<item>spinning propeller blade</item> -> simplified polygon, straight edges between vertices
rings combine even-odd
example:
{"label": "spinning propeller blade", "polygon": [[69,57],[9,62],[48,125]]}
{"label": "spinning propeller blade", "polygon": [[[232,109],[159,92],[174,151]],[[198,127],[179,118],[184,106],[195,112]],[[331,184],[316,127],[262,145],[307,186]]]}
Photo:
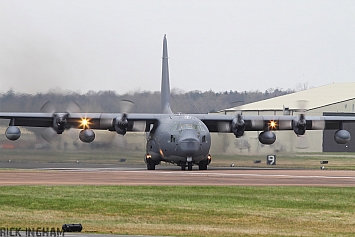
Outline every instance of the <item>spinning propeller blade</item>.
{"label": "spinning propeller blade", "polygon": [[[43,128],[40,134],[43,139],[49,143],[56,141],[60,142],[60,138],[57,134],[56,130],[52,127],[47,127],[49,128]],[[40,112],[49,113],[53,114],[53,119],[55,119],[55,114],[57,111],[55,106],[52,101],[48,101],[41,107]],[[77,112],[80,113],[81,111],[81,107],[75,102],[71,101],[68,105],[65,111],[66,111],[67,115]],[[64,140],[70,140],[74,141],[78,139],[78,135],[73,136],[74,131],[73,129],[69,129],[70,132],[67,134],[70,136],[66,136]],[[65,129],[68,130],[68,128]]]}

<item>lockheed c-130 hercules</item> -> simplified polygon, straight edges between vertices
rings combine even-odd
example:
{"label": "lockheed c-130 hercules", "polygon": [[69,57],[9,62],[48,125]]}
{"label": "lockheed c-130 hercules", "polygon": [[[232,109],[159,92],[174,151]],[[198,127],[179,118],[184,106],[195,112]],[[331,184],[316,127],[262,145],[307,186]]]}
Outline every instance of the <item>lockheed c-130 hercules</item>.
{"label": "lockheed c-130 hercules", "polygon": [[147,133],[146,153],[144,158],[148,170],[153,170],[162,161],[177,164],[183,170],[192,170],[193,165],[198,165],[200,170],[206,170],[211,161],[210,149],[211,145],[211,139],[210,132],[222,132],[233,133],[238,139],[247,131],[260,131],[259,140],[262,144],[273,144],[277,138],[273,130],[293,130],[298,137],[305,134],[306,130],[323,129],[338,129],[333,136],[338,145],[347,143],[351,137],[349,132],[343,129],[343,122],[355,122],[355,118],[343,116],[306,116],[302,114],[298,116],[247,116],[239,114],[235,115],[199,114],[174,114],[170,107],[170,92],[167,45],[166,35],[164,35],[163,43],[161,97],[161,114],[121,113],[76,113],[66,112],[62,113],[56,112],[42,113],[8,112],[0,112],[0,119],[10,119],[9,126],[5,133],[7,138],[14,141],[20,138],[21,132],[17,126],[42,127],[52,128],[56,134],[61,134],[66,130],[72,128],[80,128],[79,138],[82,142],[89,143],[94,141],[95,137],[94,130],[107,130],[123,135],[134,130],[136,124],[143,123],[144,127],[143,131]]}

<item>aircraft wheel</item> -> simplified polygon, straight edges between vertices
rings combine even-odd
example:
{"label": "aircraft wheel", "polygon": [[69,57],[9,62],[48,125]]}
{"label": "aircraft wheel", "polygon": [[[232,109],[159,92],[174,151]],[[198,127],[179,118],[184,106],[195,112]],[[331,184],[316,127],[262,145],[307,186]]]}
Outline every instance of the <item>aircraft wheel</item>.
{"label": "aircraft wheel", "polygon": [[188,162],[188,170],[191,171],[192,169],[192,164],[193,166],[192,162]]}
{"label": "aircraft wheel", "polygon": [[186,163],[184,162],[182,162],[181,165],[181,170],[184,171],[185,171],[186,167]]}
{"label": "aircraft wheel", "polygon": [[155,164],[152,162],[151,162],[147,164],[147,170],[155,170]]}
{"label": "aircraft wheel", "polygon": [[207,170],[208,162],[207,158],[206,160],[200,161],[199,164],[199,170]]}

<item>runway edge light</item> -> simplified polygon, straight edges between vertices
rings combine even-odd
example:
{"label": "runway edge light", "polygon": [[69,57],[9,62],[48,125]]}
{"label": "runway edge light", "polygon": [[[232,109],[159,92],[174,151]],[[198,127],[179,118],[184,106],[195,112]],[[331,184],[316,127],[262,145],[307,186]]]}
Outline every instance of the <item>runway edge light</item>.
{"label": "runway edge light", "polygon": [[82,226],[79,222],[79,224],[65,224],[62,226],[62,230],[65,232],[81,232],[82,230]]}

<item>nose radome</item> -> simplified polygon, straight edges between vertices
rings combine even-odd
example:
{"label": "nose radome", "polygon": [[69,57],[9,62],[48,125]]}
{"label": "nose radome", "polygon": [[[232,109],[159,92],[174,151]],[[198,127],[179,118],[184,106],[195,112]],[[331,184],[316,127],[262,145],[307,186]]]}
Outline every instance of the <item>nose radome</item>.
{"label": "nose radome", "polygon": [[197,151],[198,151],[200,146],[200,142],[196,132],[195,130],[186,130],[181,134],[181,138],[179,140],[179,147],[184,156],[194,156]]}

